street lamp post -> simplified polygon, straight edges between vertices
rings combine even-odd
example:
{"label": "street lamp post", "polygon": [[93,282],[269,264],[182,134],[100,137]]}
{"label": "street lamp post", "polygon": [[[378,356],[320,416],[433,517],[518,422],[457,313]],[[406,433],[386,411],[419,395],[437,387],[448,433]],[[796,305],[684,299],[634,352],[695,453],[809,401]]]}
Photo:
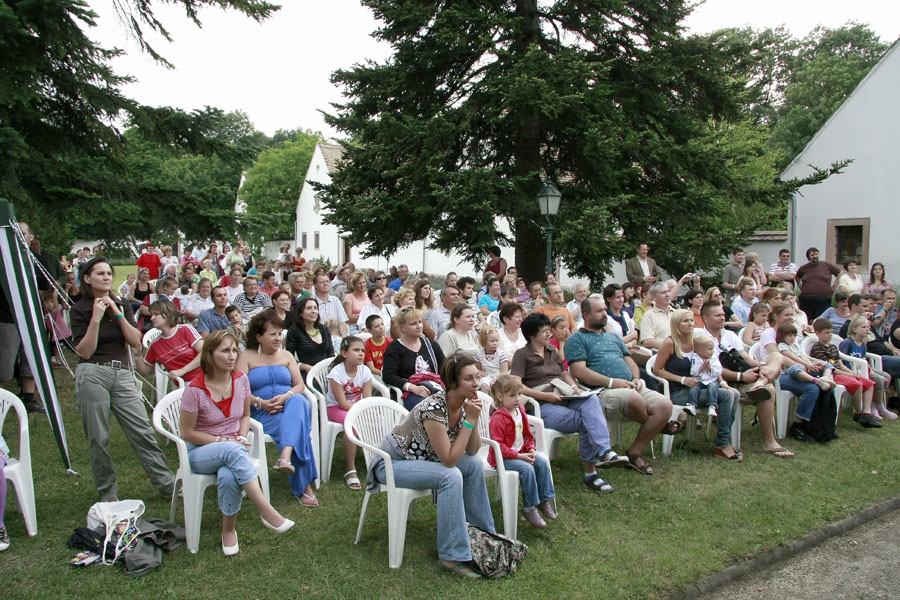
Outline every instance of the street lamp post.
{"label": "street lamp post", "polygon": [[540,211],[546,220],[547,241],[546,250],[546,268],[545,275],[553,272],[552,265],[552,245],[553,223],[552,218],[558,214],[559,206],[561,198],[561,194],[557,188],[551,182],[547,181],[537,196]]}

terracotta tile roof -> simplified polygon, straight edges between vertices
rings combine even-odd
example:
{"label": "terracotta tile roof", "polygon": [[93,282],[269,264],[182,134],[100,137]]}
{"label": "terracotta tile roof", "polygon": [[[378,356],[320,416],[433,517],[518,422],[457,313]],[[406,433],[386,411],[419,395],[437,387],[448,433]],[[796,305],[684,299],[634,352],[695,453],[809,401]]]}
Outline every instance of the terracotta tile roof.
{"label": "terracotta tile roof", "polygon": [[337,170],[338,165],[344,153],[344,149],[342,145],[323,142],[319,142],[318,145],[323,155],[329,174]]}

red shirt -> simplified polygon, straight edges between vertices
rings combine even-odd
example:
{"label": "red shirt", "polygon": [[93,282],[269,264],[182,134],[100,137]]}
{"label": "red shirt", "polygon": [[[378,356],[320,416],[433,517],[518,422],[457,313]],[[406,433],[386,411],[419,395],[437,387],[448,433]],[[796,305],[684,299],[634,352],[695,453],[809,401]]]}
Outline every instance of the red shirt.
{"label": "red shirt", "polygon": [[274,295],[279,290],[278,286],[270,288],[262,286],[259,287],[260,291],[267,293],[270,297]]}
{"label": "red shirt", "polygon": [[367,362],[372,361],[375,369],[381,371],[384,360],[384,352],[392,341],[387,335],[381,345],[376,345],[370,338],[365,341],[365,356],[364,361]]}
{"label": "red shirt", "polygon": [[[519,453],[527,453],[535,449],[534,438],[529,427],[528,417],[523,407],[519,406],[518,409],[522,418],[523,434],[523,445],[518,453],[512,447],[516,438],[516,428],[514,419],[506,409],[498,408],[490,418],[490,439],[497,441],[503,458],[516,459]],[[496,459],[492,448],[487,456],[490,466],[496,467]]]}
{"label": "red shirt", "polygon": [[[181,369],[197,357],[197,353],[193,348],[197,341],[202,339],[198,332],[190,325],[177,325],[175,331],[172,336],[168,338],[160,337],[150,345],[144,360],[147,364],[152,365],[158,363],[169,371]],[[190,382],[202,373],[201,369],[198,367],[182,376],[186,382]]]}
{"label": "red shirt", "polygon": [[157,279],[159,276],[159,271],[161,264],[161,259],[156,253],[147,252],[140,255],[136,263],[139,269],[142,268],[147,268],[149,271],[149,275],[150,279]]}
{"label": "red shirt", "polygon": [[307,261],[304,257],[300,257],[299,259],[295,258],[293,259],[292,270],[293,272],[297,272],[302,271],[303,266],[305,265]]}

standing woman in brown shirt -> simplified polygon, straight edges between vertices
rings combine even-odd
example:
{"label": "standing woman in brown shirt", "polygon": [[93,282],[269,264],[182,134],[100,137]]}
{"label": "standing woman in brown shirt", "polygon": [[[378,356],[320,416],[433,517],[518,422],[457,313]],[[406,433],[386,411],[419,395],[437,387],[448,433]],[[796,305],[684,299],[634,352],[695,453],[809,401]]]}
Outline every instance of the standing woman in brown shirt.
{"label": "standing woman in brown shirt", "polygon": [[172,497],[174,478],[158,445],[141,400],[141,394],[136,385],[128,345],[140,348],[142,336],[136,326],[130,303],[116,299],[111,295],[113,272],[105,257],[96,257],[84,264],[80,291],[81,299],[72,306],[70,313],[75,349],[80,358],[75,374],[75,397],[89,445],[90,460],[97,491],[102,501],[117,500],[116,472],[109,451],[109,416],[114,414],[154,486],[163,496]]}

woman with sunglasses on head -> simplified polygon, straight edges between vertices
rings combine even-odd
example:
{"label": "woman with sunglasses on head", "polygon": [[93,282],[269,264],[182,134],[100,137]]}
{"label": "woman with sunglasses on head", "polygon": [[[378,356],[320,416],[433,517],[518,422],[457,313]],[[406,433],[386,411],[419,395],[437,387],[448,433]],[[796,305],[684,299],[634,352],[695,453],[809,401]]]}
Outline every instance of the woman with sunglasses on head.
{"label": "woman with sunglasses on head", "polygon": [[400,335],[392,341],[385,352],[382,373],[383,380],[387,385],[399,388],[403,393],[403,404],[409,410],[424,399],[444,388],[438,373],[444,361],[444,355],[440,346],[423,335],[423,316],[421,311],[411,306],[400,308],[394,319],[394,324]]}
{"label": "woman with sunglasses on head", "polygon": [[71,307],[70,314],[75,350],[80,358],[75,374],[75,397],[89,445],[90,460],[97,491],[102,502],[117,500],[116,472],[109,451],[109,414],[115,416],[154,486],[164,497],[172,497],[174,477],[158,444],[142,402],[142,398],[132,370],[129,346],[140,348],[142,337],[136,326],[133,310],[128,302],[116,300],[111,294],[113,271],[105,257],[95,257],[85,264],[82,272],[81,299]]}

